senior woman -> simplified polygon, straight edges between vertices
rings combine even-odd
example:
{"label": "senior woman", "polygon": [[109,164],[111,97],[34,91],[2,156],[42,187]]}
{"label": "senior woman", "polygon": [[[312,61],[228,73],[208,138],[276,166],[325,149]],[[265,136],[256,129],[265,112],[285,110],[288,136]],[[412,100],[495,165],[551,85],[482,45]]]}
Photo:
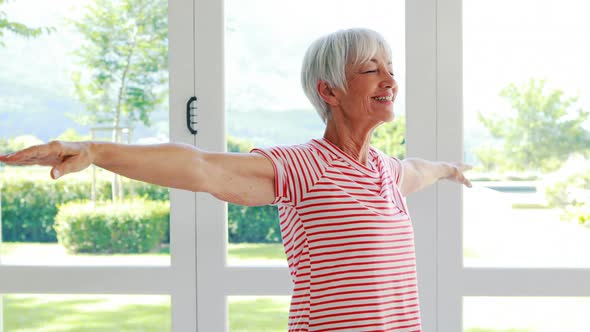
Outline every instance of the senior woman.
{"label": "senior woman", "polygon": [[127,177],[163,186],[209,193],[224,201],[245,205],[278,205],[282,238],[294,287],[289,316],[289,331],[421,331],[413,230],[404,197],[430,185],[442,178],[472,186],[462,173],[471,167],[462,163],[434,162],[414,158],[401,160],[378,151],[369,144],[372,133],[379,125],[394,120],[393,104],[399,89],[393,73],[390,47],[378,33],[363,28],[338,31],[320,38],[310,46],[303,61],[302,83],[305,93],[326,125],[324,136],[303,144],[256,149],[249,153],[223,153],[202,151],[192,146],[174,143],[142,146],[97,142],[54,142],[28,148],[7,156],[0,156],[0,162],[23,165],[36,164],[52,166],[51,176],[56,179],[66,174],[82,170],[92,164]]}

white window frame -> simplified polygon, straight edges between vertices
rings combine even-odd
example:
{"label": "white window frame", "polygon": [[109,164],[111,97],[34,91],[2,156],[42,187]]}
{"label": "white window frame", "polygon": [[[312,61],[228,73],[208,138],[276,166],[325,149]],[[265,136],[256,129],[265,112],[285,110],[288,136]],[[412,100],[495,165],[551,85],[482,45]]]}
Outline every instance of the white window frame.
{"label": "white window frame", "polygon": [[[292,283],[287,267],[226,267],[227,219],[226,204],[207,194],[197,194],[197,257],[198,325],[199,331],[228,331],[227,296],[252,295],[291,295]],[[435,21],[434,0],[406,0],[407,56],[407,105],[412,111],[407,113],[407,154],[431,158],[437,155],[433,144],[436,124],[433,120],[432,113],[436,106],[435,99]],[[195,18],[196,94],[199,99],[199,131],[197,135],[197,147],[210,151],[224,151],[226,144],[224,93],[224,1],[195,0]],[[435,191],[431,189],[410,198],[409,203],[415,223],[418,261],[419,286],[423,311],[423,323],[427,332],[435,327],[436,307],[436,281],[435,210],[419,208],[433,206],[436,200]]]}
{"label": "white window frame", "polygon": [[[171,296],[172,331],[196,331],[196,252],[195,243],[196,195],[191,192],[179,190],[171,190],[170,197],[171,206],[170,235],[170,244],[171,266],[163,266],[22,266],[0,265],[0,294],[118,294],[167,295]],[[195,139],[186,129],[185,109],[188,96],[194,95],[194,64],[193,11],[185,9],[194,7],[193,0],[169,0],[168,14],[169,28],[169,44],[170,138],[171,142],[195,143]]]}
{"label": "white window frame", "polygon": [[[463,268],[462,210],[462,192],[460,186],[443,182],[438,185],[436,206],[437,218],[440,222],[437,233],[438,271],[437,331],[462,331],[462,304],[464,296],[590,296],[590,269],[544,268]],[[437,0],[436,13],[436,67],[437,79],[436,108],[437,112],[436,139],[433,143],[437,147],[436,158],[440,160],[463,160],[462,146],[463,142],[462,51],[462,0]]]}
{"label": "white window frame", "polygon": [[[226,297],[232,295],[290,295],[292,287],[288,269],[284,267],[226,267],[227,237],[227,204],[206,193],[198,193],[197,198],[197,247],[198,331],[228,331]],[[195,0],[195,19],[196,95],[199,99],[197,147],[210,151],[224,151],[226,146],[224,94],[224,12],[223,1]]]}
{"label": "white window frame", "polygon": [[[416,234],[419,285],[423,328],[425,332],[462,331],[462,302],[464,296],[590,296],[590,269],[519,269],[463,268],[462,211],[462,188],[456,184],[443,181],[409,197],[408,202]],[[462,0],[407,0],[406,5],[406,76],[405,89],[407,108],[406,129],[406,156],[434,160],[463,161],[462,78]],[[226,204],[207,194],[197,194],[197,250],[198,326],[200,331],[227,331],[227,310],[226,297],[234,295],[290,295],[292,287],[287,267],[229,267],[225,264],[227,239]],[[225,150],[224,77],[224,12],[223,1],[196,0],[195,15],[196,93],[199,98],[199,133],[197,137],[197,146],[206,150],[221,151]]]}

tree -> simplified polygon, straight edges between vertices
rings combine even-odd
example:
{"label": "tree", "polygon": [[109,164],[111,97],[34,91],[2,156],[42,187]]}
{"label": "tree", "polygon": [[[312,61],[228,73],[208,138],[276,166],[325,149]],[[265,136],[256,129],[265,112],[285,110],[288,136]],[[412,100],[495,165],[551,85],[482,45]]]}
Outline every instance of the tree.
{"label": "tree", "polygon": [[36,145],[43,144],[43,141],[37,137],[32,135],[22,135],[11,138],[5,139],[0,138],[0,154],[6,154],[15,152],[21,150],[30,146]]}
{"label": "tree", "polygon": [[394,156],[400,159],[403,159],[405,155],[405,116],[400,116],[399,118],[389,123],[384,124],[377,128],[373,133],[371,141],[371,145],[390,156]]}
{"label": "tree", "polygon": [[[16,22],[10,21],[8,19],[5,11],[0,10],[0,46],[2,47],[6,46],[2,40],[5,32],[6,31],[10,32],[22,37],[26,38],[30,38],[40,36],[43,32],[50,33],[56,30],[55,28],[49,27],[41,27],[33,28],[29,27],[24,24]],[[0,0],[0,5],[1,5],[7,2],[6,0]]]}
{"label": "tree", "polygon": [[493,154],[498,161],[495,165],[500,171],[538,171],[549,172],[558,169],[572,153],[580,152],[586,154],[590,153],[590,133],[581,126],[587,120],[590,113],[576,107],[577,97],[565,97],[563,91],[557,89],[548,91],[545,87],[546,81],[532,79],[520,88],[512,83],[500,92],[500,96],[505,97],[516,112],[513,116],[503,117],[496,115],[485,116],[478,112],[478,118],[490,132],[494,138],[499,139],[501,143],[496,147],[485,146],[476,153],[491,166],[489,155]]}
{"label": "tree", "polygon": [[227,138],[227,151],[229,152],[233,152],[248,153],[253,147],[252,143],[248,141],[243,139],[239,139],[228,135]]}
{"label": "tree", "polygon": [[[167,0],[96,0],[93,4],[87,5],[85,14],[78,22],[71,22],[87,41],[75,54],[85,70],[73,72],[72,76],[77,96],[86,106],[87,116],[75,119],[82,124],[101,124],[110,123],[115,128],[120,128],[125,120],[131,128],[135,122],[140,121],[146,126],[150,125],[150,114],[158,104],[165,100],[167,92],[163,85],[167,82],[167,37],[168,33],[167,22]],[[113,141],[120,141],[119,130],[113,130]]]}
{"label": "tree", "polygon": [[55,140],[72,141],[86,141],[91,139],[91,135],[83,135],[79,133],[74,129],[73,128],[69,128],[66,130],[57,137],[56,136]]}

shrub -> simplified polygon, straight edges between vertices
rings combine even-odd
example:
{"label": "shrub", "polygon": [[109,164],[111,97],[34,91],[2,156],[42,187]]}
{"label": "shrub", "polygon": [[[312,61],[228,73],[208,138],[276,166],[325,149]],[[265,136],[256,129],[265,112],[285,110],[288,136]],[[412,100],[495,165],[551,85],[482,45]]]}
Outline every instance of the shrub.
{"label": "shrub", "polygon": [[579,207],[587,204],[590,199],[590,160],[586,160],[580,157],[571,157],[560,170],[546,177],[543,187],[548,202],[550,206],[564,209],[572,207]]}
{"label": "shrub", "polygon": [[150,184],[148,183],[130,180],[129,183],[124,185],[125,191],[125,197],[130,198],[134,197],[143,198],[151,200],[169,201],[169,188]]}
{"label": "shrub", "polygon": [[[54,219],[57,213],[57,205],[76,200],[89,200],[91,195],[91,178],[83,174],[69,175],[63,180],[54,181],[48,177],[48,169],[44,169],[41,173],[29,171],[22,169],[11,169],[0,174],[0,192],[2,200],[1,208],[2,218],[2,240],[8,242],[56,242],[57,238],[53,227]],[[132,181],[129,185],[125,185],[125,198],[138,196],[152,200],[168,200],[168,189],[138,181]],[[97,200],[104,201],[111,199],[111,181],[109,176],[97,176]]]}
{"label": "shrub", "polygon": [[572,219],[576,221],[581,224],[584,224],[585,226],[590,228],[590,207],[586,205],[587,206],[582,206],[575,208],[572,212]]}
{"label": "shrub", "polygon": [[230,243],[252,242],[263,243],[276,243],[281,242],[280,226],[278,216],[278,212],[276,206],[262,206],[250,207],[232,204],[228,204],[228,237]]}
{"label": "shrub", "polygon": [[[1,208],[2,218],[2,240],[8,242],[57,242],[57,237],[53,225],[58,210],[57,205],[73,201],[87,200],[91,199],[91,179],[87,174],[79,173],[71,175],[57,181],[51,180],[48,175],[48,168],[43,168],[40,172],[32,171],[22,168],[8,168],[0,174],[0,181],[2,200]],[[249,242],[276,243],[281,242],[278,214],[276,207],[270,206],[249,207],[232,204],[228,204],[229,239],[231,243]],[[169,189],[142,182],[124,179],[125,199],[139,197],[149,200],[169,201]],[[111,173],[99,173],[97,180],[97,200],[102,201],[107,201],[111,199]],[[169,243],[169,233],[168,228],[162,242]]]}
{"label": "shrub", "polygon": [[[53,181],[47,176],[28,176],[24,174],[19,176],[3,177],[0,181],[2,200],[2,233],[3,241],[36,242],[56,242],[56,235],[52,227],[57,210],[57,204],[69,201],[90,198],[91,182],[78,179],[71,179],[67,181]],[[98,183],[98,191],[97,195],[99,199],[105,199],[110,196],[110,183],[103,181]]]}
{"label": "shrub", "polygon": [[141,253],[149,251],[161,243],[167,232],[169,223],[169,202],[157,201],[151,201],[143,199],[135,199],[119,203],[101,202],[94,204],[88,201],[70,202],[59,206],[59,211],[55,219],[54,227],[59,241],[69,252],[78,253]]}

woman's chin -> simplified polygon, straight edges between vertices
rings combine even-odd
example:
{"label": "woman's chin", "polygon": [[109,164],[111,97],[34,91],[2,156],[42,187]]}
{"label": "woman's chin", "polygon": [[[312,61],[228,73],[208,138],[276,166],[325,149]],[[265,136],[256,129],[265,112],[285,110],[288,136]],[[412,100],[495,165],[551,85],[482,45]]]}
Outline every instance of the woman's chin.
{"label": "woman's chin", "polygon": [[395,114],[393,110],[389,111],[384,117],[383,121],[386,122],[392,122],[395,118]]}

